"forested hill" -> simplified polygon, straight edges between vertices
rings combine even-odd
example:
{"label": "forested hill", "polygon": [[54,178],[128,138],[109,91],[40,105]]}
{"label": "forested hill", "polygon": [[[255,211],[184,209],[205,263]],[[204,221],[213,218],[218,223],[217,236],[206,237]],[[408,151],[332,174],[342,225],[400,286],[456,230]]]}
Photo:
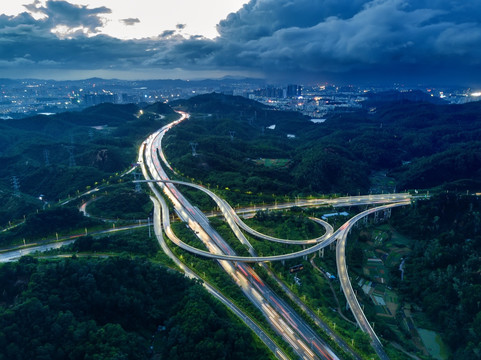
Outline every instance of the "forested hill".
{"label": "forested hill", "polygon": [[41,262],[29,257],[22,257],[19,262],[0,265],[0,283],[2,290],[0,297],[0,359],[147,359],[151,358],[170,359],[266,359],[270,356],[253,338],[253,334],[236,319],[232,318],[223,305],[216,301],[199,285],[181,275],[164,269],[145,260],[133,260],[121,257],[98,259],[75,258]]}
{"label": "forested hill", "polygon": [[[138,105],[131,104],[121,105],[105,103],[76,112],[68,112],[50,115],[39,115],[21,119],[1,120],[0,128],[0,200],[3,205],[0,209],[0,226],[11,220],[20,218],[44,205],[38,198],[41,193],[48,202],[54,202],[78,191],[84,191],[88,186],[107,181],[112,175],[126,169],[136,160],[138,145],[146,137],[166,123],[172,121],[179,116],[168,105],[161,103],[149,105],[142,114]],[[14,183],[18,184],[18,197],[14,195]]]}
{"label": "forested hill", "polygon": [[[394,104],[379,108],[378,113],[374,117],[386,130],[391,132],[400,138],[399,152],[403,154],[400,159],[409,162],[405,166],[394,168],[391,173],[399,182],[401,188],[427,188],[462,180],[472,180],[481,181],[481,102],[474,102],[461,105],[436,105],[424,103]],[[480,189],[479,184],[475,188]]]}
{"label": "forested hill", "polygon": [[268,109],[269,107],[256,101],[239,96],[232,96],[214,92],[214,93],[198,95],[185,100],[177,100],[171,103],[172,108],[173,107],[181,108],[190,112],[205,113],[213,113],[226,115],[235,112],[246,112],[246,113],[255,111]]}
{"label": "forested hill", "polygon": [[403,300],[408,303],[413,302],[420,306],[433,324],[441,331],[443,338],[453,353],[452,359],[480,359],[481,345],[481,198],[469,195],[460,195],[449,192],[434,196],[430,199],[417,201],[412,207],[398,209],[390,221],[393,228],[414,240],[413,251],[406,257],[404,276],[401,282],[398,267],[393,268],[391,278],[394,287],[399,290]]}
{"label": "forested hill", "polygon": [[[296,112],[279,111],[246,98],[213,93],[197,96],[170,104],[193,114],[191,119],[172,129],[166,137],[165,148],[169,160],[184,175],[210,184],[256,194],[367,193],[373,189],[372,173],[386,173],[396,181],[388,191],[443,186],[465,190],[481,190],[481,102],[458,105],[441,105],[424,102],[367,102],[365,107],[357,111],[327,114],[325,123],[312,123],[308,117]],[[79,112],[64,113],[48,116],[44,115],[0,122],[0,200],[4,205],[0,212],[0,224],[22,216],[44,205],[37,198],[41,193],[51,202],[99,182],[128,167],[136,158],[137,146],[146,136],[177,116],[169,105],[158,103],[141,109],[135,105],[102,104]],[[192,157],[190,142],[197,143],[198,157]],[[12,197],[15,183],[19,185],[20,198]]]}
{"label": "forested hill", "polygon": [[[470,190],[481,190],[481,102],[458,105],[435,104],[426,102],[412,102],[405,99],[397,102],[366,102],[365,107],[357,111],[328,114],[324,123],[313,124],[309,118],[294,112],[277,111],[243,98],[217,94],[205,94],[176,104],[193,114],[189,121],[172,130],[167,138],[166,152],[171,162],[184,174],[211,184],[248,191],[270,193],[367,193],[371,188],[370,175],[374,172],[383,172],[394,178],[395,183],[390,190],[429,188],[457,183],[470,184]],[[198,157],[191,157],[190,142],[197,142]]]}
{"label": "forested hill", "polygon": [[377,93],[368,93],[367,96],[370,104],[394,103],[405,102],[423,102],[437,104],[447,104],[446,101],[438,97],[432,96],[425,92],[418,90],[402,91],[402,92],[394,90],[389,90],[381,92]]}
{"label": "forested hill", "polygon": [[143,108],[143,111],[149,113],[157,114],[162,115],[171,115],[175,113],[171,106],[165,103],[157,102],[155,103],[147,106]]}

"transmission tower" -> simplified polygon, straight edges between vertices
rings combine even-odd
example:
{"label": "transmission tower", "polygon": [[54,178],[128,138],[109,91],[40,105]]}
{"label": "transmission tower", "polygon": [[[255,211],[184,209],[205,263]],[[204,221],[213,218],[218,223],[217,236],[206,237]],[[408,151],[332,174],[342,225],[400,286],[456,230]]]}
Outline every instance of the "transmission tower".
{"label": "transmission tower", "polygon": [[237,132],[233,131],[231,131],[229,132],[230,136],[232,142],[234,139],[235,133]]}
{"label": "transmission tower", "polygon": [[19,177],[13,176],[12,177],[13,191],[13,195],[17,197],[20,197],[20,186],[18,178]]}
{"label": "transmission tower", "polygon": [[45,165],[46,167],[50,166],[49,157],[49,150],[45,149],[44,151],[44,155]]}
{"label": "transmission tower", "polygon": [[252,126],[253,126],[254,122],[257,122],[257,111],[254,111],[254,117],[249,117],[249,125]]}
{"label": "transmission tower", "polygon": [[75,167],[76,165],[76,163],[74,155],[74,146],[68,145],[70,146],[64,145],[64,148],[68,151],[69,155],[69,167]]}
{"label": "transmission tower", "polygon": [[198,143],[194,142],[190,142],[190,145],[192,149],[192,156],[194,156],[194,157],[198,155],[196,151],[196,150]]}
{"label": "transmission tower", "polygon": [[[141,186],[142,185],[138,182],[136,182],[135,185],[135,192],[140,193],[142,191]],[[136,171],[133,172],[133,173],[135,181],[141,180],[141,174]]]}

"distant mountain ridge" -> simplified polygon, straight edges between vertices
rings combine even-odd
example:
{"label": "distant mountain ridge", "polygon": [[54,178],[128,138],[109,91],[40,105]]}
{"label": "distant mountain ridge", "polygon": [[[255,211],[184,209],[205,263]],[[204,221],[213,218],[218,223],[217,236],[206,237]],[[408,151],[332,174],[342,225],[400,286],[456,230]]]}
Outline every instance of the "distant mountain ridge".
{"label": "distant mountain ridge", "polygon": [[177,107],[184,108],[192,112],[209,113],[220,113],[242,111],[246,112],[251,111],[271,109],[271,108],[256,101],[240,96],[234,96],[213,92],[213,93],[198,95],[188,99],[176,100],[169,104],[173,107]]}

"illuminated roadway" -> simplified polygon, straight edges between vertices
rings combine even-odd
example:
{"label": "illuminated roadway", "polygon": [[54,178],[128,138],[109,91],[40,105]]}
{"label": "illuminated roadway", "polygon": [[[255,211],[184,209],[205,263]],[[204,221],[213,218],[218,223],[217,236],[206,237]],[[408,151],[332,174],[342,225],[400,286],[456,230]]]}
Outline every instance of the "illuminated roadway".
{"label": "illuminated roadway", "polygon": [[[267,334],[247,315],[221,293],[210,284],[196,274],[179,260],[170,249],[165,242],[162,232],[162,223],[168,226],[169,216],[167,205],[162,197],[150,197],[154,205],[154,228],[155,234],[163,250],[186,275],[188,277],[194,279],[201,280],[203,287],[216,298],[228,307],[257,335],[275,355],[282,359],[288,358],[285,354]],[[152,186],[152,190],[159,195],[156,188]],[[161,219],[161,213],[163,216],[163,222]]]}
{"label": "illuminated roadway", "polygon": [[[219,263],[241,288],[246,296],[263,312],[272,326],[302,359],[339,359],[334,353],[301,318],[270,289],[248,265],[241,263],[233,263],[229,261],[218,260]],[[212,229],[204,214],[190,204],[178,191],[173,184],[159,184],[164,193],[172,201],[176,214],[192,228],[210,251],[217,255],[226,254],[234,256],[234,252],[225,242],[216,231]],[[165,132],[173,125],[167,125],[158,132],[150,136],[140,149],[144,154],[144,159],[138,159],[141,163],[145,162],[153,179],[158,180],[168,179],[159,162],[157,150],[160,146],[160,142]],[[175,240],[171,229],[164,224],[164,229],[171,240]]]}
{"label": "illuminated roadway", "polygon": [[[244,256],[217,254],[198,249],[185,243],[181,240],[177,238],[173,242],[178,246],[185,250],[201,256],[215,259],[245,262],[256,262],[279,261],[293,259],[308,255],[325,247],[336,241],[341,234],[344,233],[344,227],[348,223],[333,233],[328,230],[327,235],[315,239],[307,240],[287,240],[275,238],[265,235],[261,238],[272,241],[289,243],[299,245],[316,242],[318,243],[306,249],[282,255],[264,256]],[[184,182],[169,180],[145,180],[141,182],[175,183],[195,187],[205,191],[206,189],[197,185]],[[221,208],[222,213],[228,219],[227,221],[232,228],[232,221],[229,220],[234,212],[230,205],[225,204],[226,208]],[[384,210],[384,206],[380,206],[369,210],[358,215],[350,220],[355,219],[357,220],[374,212]],[[389,207],[409,204],[411,200],[403,200],[397,203],[388,205]],[[262,235],[241,222],[246,227],[257,234]],[[324,224],[323,220],[316,219],[319,223]],[[234,226],[234,233],[236,233],[235,224]],[[202,219],[202,223],[207,220]]]}
{"label": "illuminated roadway", "polygon": [[348,232],[355,223],[356,222],[363,217],[378,211],[386,210],[398,206],[410,205],[410,200],[398,203],[385,205],[367,210],[353,217],[342,226],[338,235],[338,240],[336,248],[336,261],[338,274],[344,294],[351,310],[360,328],[370,336],[374,348],[379,357],[383,360],[389,359],[385,353],[382,345],[379,339],[370,325],[365,315],[360,306],[353,289],[350,281],[347,269],[345,253]]}
{"label": "illuminated roadway", "polygon": [[153,179],[144,175],[148,181],[161,182],[160,186],[172,202],[179,217],[190,226],[211,252],[201,250],[184,243],[174,235],[170,227],[168,211],[166,204],[164,211],[164,229],[171,240],[180,247],[195,254],[216,259],[241,287],[244,292],[265,314],[273,326],[298,354],[307,359],[319,358],[312,351],[323,359],[337,359],[337,357],[298,316],[295,312],[291,309],[266,286],[250,267],[242,263],[233,265],[230,261],[247,262],[258,262],[290,259],[306,255],[316,251],[339,239],[336,250],[338,271],[344,293],[359,326],[371,337],[375,349],[382,360],[387,359],[380,342],[364,315],[354,294],[347,273],[345,258],[345,244],[348,231],[356,221],[367,215],[390,208],[410,204],[409,194],[396,194],[389,196],[370,196],[358,197],[353,201],[352,197],[344,202],[334,199],[296,201],[296,206],[319,206],[317,202],[330,203],[334,206],[382,203],[389,201],[395,203],[367,210],[353,217],[334,233],[326,225],[326,234],[319,238],[306,240],[315,245],[307,249],[289,254],[259,257],[255,256],[247,257],[237,256],[216,231],[211,228],[206,217],[180,194],[173,183],[192,186],[206,192],[215,200],[232,229],[241,242],[253,251],[252,247],[239,229],[239,225],[245,230],[267,240],[281,242],[289,241],[290,243],[303,244],[297,240],[278,239],[261,234],[250,228],[241,221],[230,205],[203,187],[189,183],[170,181],[159,163],[159,156],[167,164],[160,145],[165,132],[188,116],[184,114],[181,119],[166,126],[149,137],[142,147],[139,156],[139,162],[143,163],[143,153]]}
{"label": "illuminated roadway", "polygon": [[[162,225],[164,225],[164,229],[170,238],[175,237],[170,227],[170,222],[168,206],[156,187],[151,182],[149,185],[156,197],[150,197],[154,205],[154,214],[153,218],[154,230],[156,236],[162,249],[189,278],[201,280],[202,284],[207,291],[233,311],[264,343],[277,357],[284,360],[289,358],[286,355],[268,335],[247,315],[228,299],[219,291],[207,282],[201,278],[181,262],[170,249],[166,243],[162,231]],[[143,152],[139,152],[139,161],[143,175],[146,179],[150,178],[147,170],[143,161]]]}
{"label": "illuminated roadway", "polygon": [[[198,255],[204,256],[216,259],[225,259],[239,261],[252,262],[275,261],[294,258],[308,254],[328,245],[333,241],[338,240],[336,251],[336,261],[338,269],[338,273],[343,291],[355,318],[360,328],[370,336],[374,348],[379,357],[384,360],[389,359],[384,351],[381,343],[366,318],[357,300],[348,276],[345,255],[345,246],[349,230],[358,220],[375,212],[389,209],[393,207],[409,205],[411,200],[402,199],[395,203],[381,206],[367,210],[355,216],[348,221],[339,229],[333,234],[328,230],[328,236],[325,235],[321,238],[306,240],[310,242],[327,240],[327,241],[301,251],[283,255],[264,257],[253,256],[247,257],[213,254],[200,250],[182,242],[179,238],[174,237],[173,242],[179,246]],[[200,186],[184,182],[174,181],[159,181],[191,186],[197,188],[209,194],[214,198],[215,194]],[[233,209],[226,203],[219,207],[224,215],[234,214]],[[267,237],[272,241],[277,241],[282,242],[282,239]],[[298,240],[292,240],[293,243],[299,244]],[[243,224],[247,227],[242,221],[239,222]]]}
{"label": "illuminated roadway", "polygon": [[415,198],[421,198],[426,197],[421,195],[414,197],[407,193],[395,193],[393,194],[375,194],[355,196],[350,196],[327,199],[296,199],[292,202],[288,202],[280,204],[269,205],[255,206],[238,209],[236,209],[236,214],[246,214],[255,213],[259,211],[286,209],[294,207],[316,207],[323,206],[342,207],[346,207],[366,205],[385,204],[405,200],[409,200]]}
{"label": "illuminated roadway", "polygon": [[330,237],[333,233],[333,228],[330,224],[323,220],[311,217],[309,218],[324,227],[326,231],[326,233],[320,237],[306,240],[295,240],[283,239],[274,237],[260,233],[250,227],[241,220],[233,208],[224,200],[219,197],[213,192],[206,188],[200,185],[182,181],[170,180],[140,180],[135,182],[159,182],[183,185],[195,188],[209,195],[216,203],[229,224],[236,223],[241,228],[247,232],[259,238],[269,241],[296,245],[313,244],[321,242]]}

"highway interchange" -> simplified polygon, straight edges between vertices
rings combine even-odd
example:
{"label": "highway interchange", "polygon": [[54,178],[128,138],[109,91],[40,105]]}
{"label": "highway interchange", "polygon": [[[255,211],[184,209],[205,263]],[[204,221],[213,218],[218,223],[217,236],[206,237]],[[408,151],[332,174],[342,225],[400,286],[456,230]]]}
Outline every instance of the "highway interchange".
{"label": "highway interchange", "polygon": [[[264,314],[273,327],[285,340],[301,358],[310,359],[339,359],[327,345],[305,322],[302,318],[271,290],[260,278],[251,267],[246,264],[222,260],[217,261],[240,287],[244,293]],[[211,252],[220,255],[224,254],[234,256],[234,252],[230,247],[210,225],[204,215],[199,213],[198,209],[192,206],[173,185],[174,184],[160,184],[164,193],[172,202],[177,213],[197,234]],[[144,144],[145,162],[141,162],[144,174],[148,167],[151,175],[159,180],[168,179],[161,166],[157,155],[158,141],[159,137],[153,136]],[[169,217],[167,212],[167,216],[163,215],[163,227],[166,234],[175,243],[175,238],[168,222]],[[154,226],[158,226],[158,221],[154,221]],[[283,357],[276,352],[276,356]],[[169,209],[165,208],[164,214]]]}
{"label": "highway interchange", "polygon": [[[247,263],[256,263],[291,259],[311,254],[336,241],[336,260],[342,288],[351,309],[360,328],[370,336],[374,349],[381,359],[388,359],[377,336],[364,315],[350,284],[345,257],[345,245],[349,229],[360,219],[377,211],[384,211],[393,207],[408,205],[411,201],[409,194],[398,194],[387,196],[379,196],[373,195],[340,199],[298,200],[294,203],[298,206],[317,206],[328,203],[340,206],[348,204],[385,204],[365,211],[353,217],[336,231],[327,223],[319,219],[312,219],[325,227],[326,233],[319,238],[307,240],[295,240],[279,239],[261,234],[246,225],[228,203],[203,186],[169,179],[163,167],[171,168],[163,154],[161,144],[164,134],[172,127],[187,119],[189,115],[181,112],[181,118],[165,126],[150,136],[141,146],[138,160],[145,178],[154,194],[153,201],[155,210],[154,219],[155,232],[163,249],[172,258],[176,257],[165,244],[162,229],[173,243],[182,248],[197,255],[216,259],[220,265],[240,287],[244,293],[264,314],[274,329],[292,348],[301,359],[339,359],[339,357],[293,309],[274,293]],[[251,256],[238,256],[219,234],[210,225],[207,217],[189,202],[180,192],[175,185],[189,186],[194,187],[208,194],[217,204],[224,217],[236,236],[247,248]],[[241,229],[264,240],[292,244],[313,245],[308,248],[288,254],[273,256],[258,256]],[[185,243],[176,236],[170,226],[169,208],[164,197],[168,198],[178,216],[191,228],[209,251],[197,249]],[[266,344],[277,357],[283,359],[287,357],[262,330],[254,328],[240,311],[233,310]],[[218,291],[214,291],[205,285],[208,290],[221,301],[233,309]],[[197,277],[192,270],[187,268],[177,259],[175,261],[190,277]],[[335,342],[343,349],[347,346],[339,339]],[[158,187],[162,190],[163,195],[159,192]],[[350,349],[344,350],[351,353]]]}

